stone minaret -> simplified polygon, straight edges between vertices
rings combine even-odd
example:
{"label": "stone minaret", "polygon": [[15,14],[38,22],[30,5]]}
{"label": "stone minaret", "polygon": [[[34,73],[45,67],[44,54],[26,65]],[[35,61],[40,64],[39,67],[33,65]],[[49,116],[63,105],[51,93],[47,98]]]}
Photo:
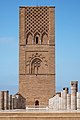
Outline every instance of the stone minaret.
{"label": "stone minaret", "polygon": [[49,98],[53,97],[53,96],[55,93],[55,14],[54,16],[55,11],[55,7],[40,6],[36,7],[20,7],[20,28],[19,45],[19,93],[22,95],[26,102],[26,106],[29,107],[43,107],[48,105],[48,102]]}

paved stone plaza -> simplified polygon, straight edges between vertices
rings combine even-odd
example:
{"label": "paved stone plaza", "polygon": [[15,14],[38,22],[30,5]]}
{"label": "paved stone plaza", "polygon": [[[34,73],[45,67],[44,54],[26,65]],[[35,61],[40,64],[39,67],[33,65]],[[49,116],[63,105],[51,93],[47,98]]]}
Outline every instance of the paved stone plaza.
{"label": "paved stone plaza", "polygon": [[51,111],[49,110],[50,111],[46,110],[48,111],[44,110],[32,110],[34,111],[30,110],[27,111],[23,110],[12,110],[10,111],[1,111],[0,114],[0,120],[80,120],[80,111]]}

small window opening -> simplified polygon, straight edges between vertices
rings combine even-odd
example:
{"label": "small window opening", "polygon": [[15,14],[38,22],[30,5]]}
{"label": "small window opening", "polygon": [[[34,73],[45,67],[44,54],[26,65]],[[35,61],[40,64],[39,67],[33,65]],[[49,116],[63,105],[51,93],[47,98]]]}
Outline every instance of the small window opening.
{"label": "small window opening", "polygon": [[39,106],[39,101],[37,99],[35,102],[35,107],[38,108]]}
{"label": "small window opening", "polygon": [[27,38],[26,40],[26,44],[28,44]]}
{"label": "small window opening", "polygon": [[36,37],[36,44],[38,44],[38,37]]}

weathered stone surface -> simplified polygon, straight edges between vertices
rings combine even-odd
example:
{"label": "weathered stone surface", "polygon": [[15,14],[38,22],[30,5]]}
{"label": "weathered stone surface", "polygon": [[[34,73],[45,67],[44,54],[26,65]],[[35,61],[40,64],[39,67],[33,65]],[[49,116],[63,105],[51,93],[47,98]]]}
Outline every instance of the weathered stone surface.
{"label": "weathered stone surface", "polygon": [[71,94],[67,94],[67,109],[70,110],[71,108]]}
{"label": "weathered stone surface", "polygon": [[72,81],[70,82],[71,88],[71,94],[68,93],[68,88],[67,87],[63,88],[63,91],[59,92],[51,98],[49,100],[49,109],[56,110],[67,110],[65,111],[70,110],[80,110],[80,93],[78,91],[78,81]]}
{"label": "weathered stone surface", "polygon": [[9,91],[0,91],[0,110],[8,110],[9,108]]}
{"label": "weathered stone surface", "polygon": [[57,95],[50,99],[49,100],[49,109],[55,110],[59,110],[59,94],[57,94]]}
{"label": "weathered stone surface", "polygon": [[78,91],[77,94],[77,110],[80,110],[80,93]]}
{"label": "weathered stone surface", "polygon": [[78,86],[78,81],[71,81],[71,108],[72,110],[76,110],[77,108],[77,98]]}
{"label": "weathered stone surface", "polygon": [[38,109],[37,111],[31,112],[27,111],[29,112],[24,111],[20,112],[21,111],[11,112],[0,112],[0,120],[80,120],[80,110],[79,112],[73,111],[75,112],[71,111],[66,111],[68,112],[62,111],[57,111],[59,112],[55,111],[53,112],[49,111],[45,111],[47,112],[43,111],[39,112]]}
{"label": "weathered stone surface", "polygon": [[53,96],[55,93],[55,18],[54,14],[55,12],[55,7],[43,7],[45,6],[39,7],[20,7],[20,33],[19,52],[19,93],[24,97],[22,98],[26,99],[26,106],[30,106],[35,107],[36,104],[39,104],[39,108],[41,106],[48,106],[48,102],[49,98],[53,97]]}

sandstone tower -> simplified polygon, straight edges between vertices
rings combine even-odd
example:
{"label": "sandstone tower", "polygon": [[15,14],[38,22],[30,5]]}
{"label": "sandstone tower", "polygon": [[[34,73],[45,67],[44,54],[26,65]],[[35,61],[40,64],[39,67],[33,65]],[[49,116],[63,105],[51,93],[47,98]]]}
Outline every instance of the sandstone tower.
{"label": "sandstone tower", "polygon": [[26,7],[22,6],[24,7],[20,7],[20,28],[19,53],[19,92],[23,97],[26,101],[26,106],[31,107],[29,106],[35,107],[39,106],[42,107],[47,106],[49,98],[53,97],[53,96],[55,93],[55,18],[54,20],[55,7],[42,6],[32,7]]}

